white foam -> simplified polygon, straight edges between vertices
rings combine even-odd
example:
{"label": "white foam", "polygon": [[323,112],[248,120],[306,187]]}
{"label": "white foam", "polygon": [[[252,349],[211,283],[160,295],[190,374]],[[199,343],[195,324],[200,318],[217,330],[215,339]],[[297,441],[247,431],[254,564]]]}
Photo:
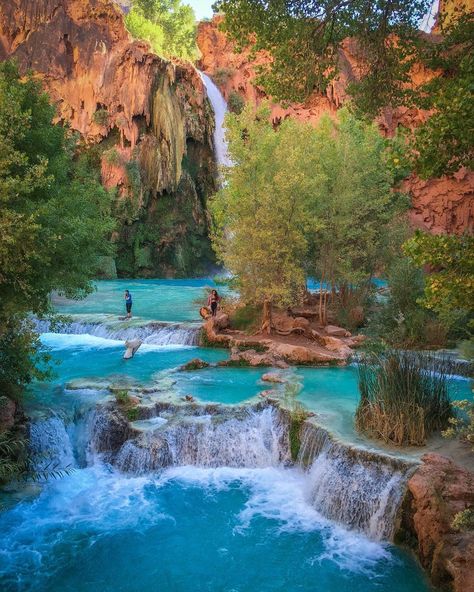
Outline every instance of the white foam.
{"label": "white foam", "polygon": [[[46,346],[53,350],[82,349],[124,348],[124,341],[120,340],[112,339],[86,334],[42,333],[40,336],[41,342]],[[135,355],[138,355],[142,352],[149,351],[170,351],[194,349],[195,346],[174,344],[161,345],[155,344],[143,343]]]}

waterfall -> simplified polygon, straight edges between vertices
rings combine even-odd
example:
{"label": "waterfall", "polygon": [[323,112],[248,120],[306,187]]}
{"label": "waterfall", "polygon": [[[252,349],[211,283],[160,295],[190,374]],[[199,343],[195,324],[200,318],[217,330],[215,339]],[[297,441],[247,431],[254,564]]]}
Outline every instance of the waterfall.
{"label": "waterfall", "polygon": [[38,472],[56,470],[75,467],[76,463],[74,456],[72,440],[68,432],[64,421],[58,417],[51,417],[44,420],[34,422],[30,424],[29,435],[29,445],[31,452],[34,467]]}
{"label": "waterfall", "polygon": [[228,155],[228,146],[225,137],[224,120],[227,109],[227,104],[220,91],[209,76],[199,71],[199,74],[206,88],[208,97],[214,111],[215,120],[214,139],[214,147],[217,164],[224,166],[231,166],[232,163]]}
{"label": "waterfall", "polygon": [[98,318],[97,320],[83,319],[74,319],[70,322],[63,322],[53,325],[49,320],[35,320],[35,329],[40,333],[52,332],[66,334],[86,334],[107,339],[125,341],[123,340],[139,338],[143,343],[158,345],[180,345],[193,346],[199,344],[200,324],[183,323],[147,322],[130,326],[123,326],[125,322]]}
{"label": "waterfall", "polygon": [[[113,403],[101,404],[76,419],[76,423],[66,425],[58,416],[35,422],[30,425],[30,445],[37,460],[37,470],[90,465],[106,462],[125,473],[139,475],[175,466],[251,468],[282,467],[290,464],[289,422],[287,413],[264,401],[253,405],[230,406],[215,404],[184,404],[161,401],[151,405],[139,407],[137,421],[129,421],[123,411]],[[296,469],[301,472],[302,494],[307,503],[323,516],[377,540],[389,540],[393,538],[399,510],[409,477],[417,466],[415,462],[335,441],[329,432],[312,421],[304,422],[301,432],[301,445]]]}
{"label": "waterfall", "polygon": [[384,454],[350,446],[333,440],[326,430],[307,421],[303,429],[299,462],[307,468],[307,477],[308,497],[314,508],[327,517],[366,534],[377,540],[390,540],[393,536],[398,512],[406,487],[408,479],[415,467],[415,463],[394,458]]}

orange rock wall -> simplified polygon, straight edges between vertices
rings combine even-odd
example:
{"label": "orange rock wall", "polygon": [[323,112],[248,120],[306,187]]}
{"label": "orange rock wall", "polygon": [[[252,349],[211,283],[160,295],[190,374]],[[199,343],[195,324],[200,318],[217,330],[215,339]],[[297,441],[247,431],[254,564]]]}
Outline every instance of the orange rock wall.
{"label": "orange rock wall", "polygon": [[[461,233],[474,228],[474,175],[472,171],[461,170],[456,175],[425,181],[413,176],[406,181],[403,188],[411,194],[412,200],[411,221],[414,226],[435,233]],[[198,32],[198,45],[202,54],[199,66],[216,81],[227,100],[231,92],[237,92],[247,101],[258,105],[263,100],[268,98],[263,89],[256,86],[254,64],[268,59],[263,55],[259,55],[256,62],[251,62],[247,52],[239,53],[234,52],[234,46],[218,28],[222,17],[216,15],[212,21],[199,23]],[[340,74],[328,87],[324,95],[314,93],[303,104],[293,104],[285,109],[276,103],[272,103],[272,120],[276,123],[287,117],[295,117],[302,121],[317,122],[323,113],[335,114],[348,98],[346,90],[347,84],[358,77],[358,63],[355,43],[349,39],[344,43],[340,56]],[[414,127],[423,122],[428,114],[416,109],[398,108],[385,110],[378,119],[378,124],[382,133],[389,136],[393,134],[398,126]],[[418,85],[431,74],[420,66],[413,73],[413,81]]]}

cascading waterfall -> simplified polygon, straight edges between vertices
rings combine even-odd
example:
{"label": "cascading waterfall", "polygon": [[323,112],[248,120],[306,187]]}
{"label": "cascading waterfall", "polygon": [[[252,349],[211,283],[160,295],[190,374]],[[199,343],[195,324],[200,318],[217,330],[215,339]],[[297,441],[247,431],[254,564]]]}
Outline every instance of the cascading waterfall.
{"label": "cascading waterfall", "polygon": [[243,467],[260,468],[279,465],[288,458],[288,449],[285,445],[286,428],[278,418],[278,412],[271,407],[260,411],[249,410],[243,417],[223,417],[210,415],[190,416],[159,428],[156,434],[143,434],[139,439],[125,442],[117,454],[114,464],[123,471],[138,474],[173,465],[190,465],[202,467]]}
{"label": "cascading waterfall", "polygon": [[377,540],[389,540],[393,537],[397,515],[406,487],[406,482],[417,464],[382,454],[354,447],[334,441],[326,430],[310,422],[306,422],[303,429],[302,442],[298,462],[307,468],[308,495],[313,506],[325,516],[364,533]]}
{"label": "cascading waterfall", "polygon": [[[108,462],[124,473],[139,475],[175,466],[254,468],[278,467],[290,464],[289,426],[287,414],[270,404],[260,403],[252,406],[188,405],[157,403],[154,407],[142,408],[141,419],[130,423],[119,409],[110,404],[100,404],[94,409],[82,414],[73,426],[57,416],[32,423],[30,429],[30,445],[36,457],[38,470],[79,466]],[[415,467],[415,463],[334,441],[329,432],[308,420],[303,426],[300,452],[297,463],[304,472],[303,486],[305,499],[322,515],[378,540],[393,539],[397,515],[408,479]]]}
{"label": "cascading waterfall", "polygon": [[141,325],[123,326],[123,321],[114,321],[99,319],[95,320],[81,319],[52,324],[49,320],[41,320],[35,319],[35,328],[38,333],[52,332],[66,334],[86,334],[107,339],[124,341],[128,339],[138,338],[144,343],[156,345],[179,345],[194,346],[199,344],[200,324],[182,323],[148,322]]}
{"label": "cascading waterfall", "polygon": [[224,119],[227,112],[227,104],[220,91],[209,76],[199,71],[199,74],[206,88],[207,94],[214,111],[215,120],[214,139],[214,147],[217,164],[223,166],[231,166],[232,162],[229,157],[228,152],[228,146],[225,138]]}

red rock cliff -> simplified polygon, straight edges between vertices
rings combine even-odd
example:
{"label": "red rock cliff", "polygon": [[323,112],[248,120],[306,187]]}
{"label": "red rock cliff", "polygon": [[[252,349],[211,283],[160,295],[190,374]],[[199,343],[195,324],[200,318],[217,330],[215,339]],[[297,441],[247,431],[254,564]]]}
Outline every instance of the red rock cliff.
{"label": "red rock cliff", "polygon": [[[436,233],[460,233],[467,229],[473,230],[474,224],[474,173],[463,169],[453,176],[423,181],[414,176],[405,182],[404,189],[410,192],[413,206],[410,214],[411,220],[414,226]],[[248,53],[235,53],[234,46],[218,28],[222,17],[216,15],[212,21],[199,23],[198,32],[198,45],[202,54],[200,65],[202,69],[214,79],[227,99],[232,92],[237,92],[247,101],[257,104],[267,97],[264,91],[255,84],[255,62],[250,62]],[[286,110],[276,103],[272,104],[272,119],[276,122],[287,117],[295,117],[303,121],[316,122],[325,112],[334,115],[347,99],[347,84],[358,77],[358,59],[354,42],[349,39],[344,43],[340,56],[340,74],[328,87],[325,94],[314,93],[304,103],[291,105]],[[418,125],[426,118],[426,114],[416,109],[399,108],[394,110],[386,109],[377,122],[384,136],[393,134],[398,125],[410,127]],[[413,71],[413,81],[419,84],[432,74],[421,67]],[[257,57],[257,63],[267,60],[265,54]]]}
{"label": "red rock cliff", "polygon": [[[127,252],[132,244],[136,261],[124,260],[123,273],[154,273],[171,273],[174,263],[171,253],[179,244],[183,248],[190,235],[196,232],[198,236],[192,244],[207,242],[207,217],[204,204],[206,188],[213,185],[212,141],[213,117],[200,77],[192,65],[164,60],[151,53],[147,44],[132,40],[124,27],[122,11],[110,0],[1,0],[0,25],[0,59],[17,58],[22,73],[31,70],[39,78],[57,106],[59,120],[67,121],[73,129],[79,132],[87,145],[99,144],[102,157],[102,175],[105,186],[118,188],[119,198],[130,203],[117,207],[121,226],[116,238]],[[173,210],[180,223],[157,229],[159,220],[149,220],[159,205],[156,201],[161,194],[171,200],[166,211]],[[186,199],[192,202],[185,207],[191,212],[186,222],[176,203]],[[140,223],[147,225],[150,238],[143,239],[143,229],[138,232]],[[182,170],[183,161],[188,164],[188,170]],[[168,261],[164,268],[161,264],[164,258]]]}

